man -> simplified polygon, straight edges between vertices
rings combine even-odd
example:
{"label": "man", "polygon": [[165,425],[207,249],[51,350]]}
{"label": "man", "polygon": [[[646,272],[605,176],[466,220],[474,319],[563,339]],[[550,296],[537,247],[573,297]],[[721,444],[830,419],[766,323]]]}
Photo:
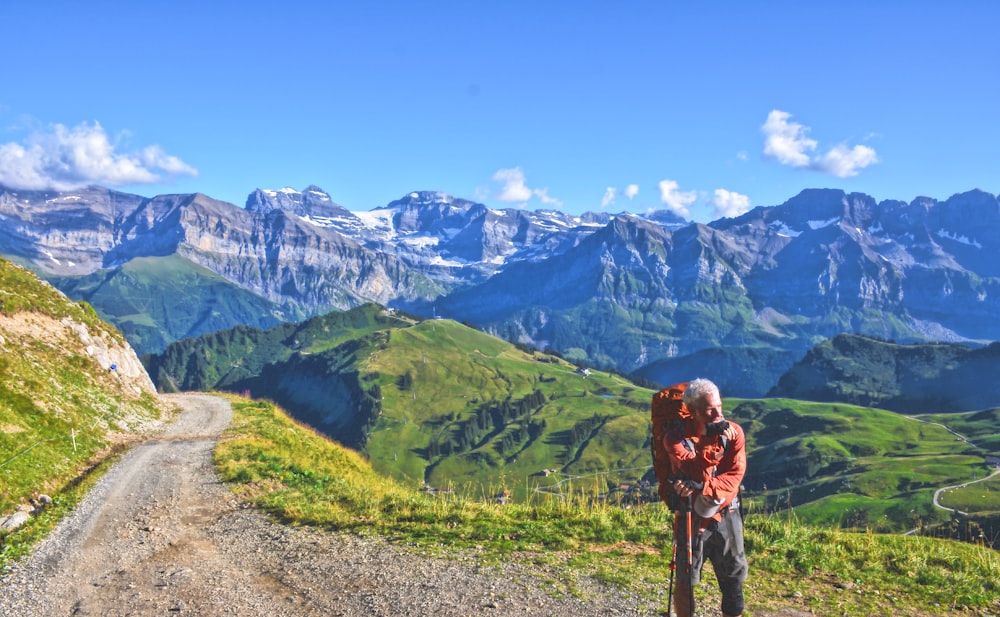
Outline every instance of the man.
{"label": "man", "polygon": [[[671,486],[685,508],[685,512],[676,518],[674,533],[678,543],[677,562],[679,575],[674,600],[676,617],[692,617],[694,613],[692,587],[699,583],[705,557],[711,562],[722,593],[721,609],[724,617],[741,617],[743,610],[743,584],[747,576],[748,565],[744,552],[742,516],[739,511],[739,491],[746,469],[745,436],[740,426],[724,419],[719,388],[706,378],[691,381],[684,393],[684,404],[690,412],[693,425],[680,444],[665,443],[676,479]],[[690,553],[687,543],[690,537]]]}

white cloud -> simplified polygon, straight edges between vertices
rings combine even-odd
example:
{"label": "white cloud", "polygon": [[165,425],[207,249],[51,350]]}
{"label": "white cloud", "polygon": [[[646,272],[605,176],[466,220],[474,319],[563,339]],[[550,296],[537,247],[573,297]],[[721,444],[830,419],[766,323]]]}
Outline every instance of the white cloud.
{"label": "white cloud", "polygon": [[617,187],[607,187],[604,195],[601,202],[601,208],[604,209],[615,204],[617,191]]}
{"label": "white cloud", "polygon": [[496,182],[502,183],[500,190],[496,197],[498,200],[506,202],[526,202],[532,197],[532,190],[526,186],[524,172],[518,167],[513,168],[499,169],[491,178]]}
{"label": "white cloud", "polygon": [[845,145],[838,145],[823,154],[813,156],[809,154],[817,149],[818,142],[807,137],[809,128],[790,120],[791,114],[780,110],[772,110],[762,128],[765,138],[764,153],[765,157],[774,159],[782,164],[802,168],[807,168],[842,178],[856,176],[859,170],[879,161],[875,150],[867,146],[858,145],[851,148]]}
{"label": "white cloud", "polygon": [[556,198],[550,197],[548,194],[548,187],[538,189],[533,189],[532,193],[541,200],[543,204],[550,205],[557,207],[561,207],[563,202]]}
{"label": "white cloud", "polygon": [[[601,208],[605,209],[616,204],[617,197],[619,193],[618,189],[615,187],[607,187],[601,202]],[[620,193],[631,201],[639,192],[639,186],[633,183],[628,185]]]}
{"label": "white cloud", "polygon": [[868,146],[858,145],[850,149],[844,145],[838,145],[825,154],[816,158],[813,162],[812,167],[817,170],[834,175],[841,178],[856,176],[858,171],[878,161],[876,151]]}
{"label": "white cloud", "polygon": [[92,184],[116,186],[130,184],[156,183],[164,180],[163,176],[198,175],[198,171],[175,156],[169,155],[158,146],[149,146],[139,152],[126,153],[118,152],[101,125],[96,122],[91,125],[84,123],[71,129],[61,124],[55,124],[49,132],[38,132],[30,136],[24,145],[13,143],[0,144],[0,184],[23,189],[35,189],[71,190]]}
{"label": "white cloud", "polygon": [[720,217],[735,217],[743,214],[750,210],[751,206],[751,202],[749,197],[745,195],[723,189],[716,189],[711,202],[714,207],[716,215]]}
{"label": "white cloud", "polygon": [[502,185],[495,197],[500,201],[525,204],[535,195],[543,204],[561,207],[562,201],[548,195],[548,187],[533,189],[527,186],[525,175],[520,167],[501,169],[494,173],[492,180]]}
{"label": "white cloud", "polygon": [[697,191],[679,191],[679,186],[677,182],[673,180],[666,179],[659,182],[660,196],[661,202],[678,215],[685,218],[690,218],[690,212],[688,208],[697,198]]}
{"label": "white cloud", "polygon": [[782,164],[798,167],[807,167],[810,162],[810,156],[805,152],[815,150],[817,142],[806,137],[809,129],[798,123],[788,121],[792,115],[786,112],[778,110],[771,110],[762,129],[765,135],[764,156],[778,160]]}
{"label": "white cloud", "polygon": [[143,163],[148,167],[161,170],[171,175],[197,175],[197,170],[183,162],[182,160],[175,156],[167,154],[160,146],[154,145],[143,148],[142,155]]}
{"label": "white cloud", "polygon": [[739,151],[736,155],[737,159],[741,161],[745,161],[749,160],[749,157],[746,151]]}

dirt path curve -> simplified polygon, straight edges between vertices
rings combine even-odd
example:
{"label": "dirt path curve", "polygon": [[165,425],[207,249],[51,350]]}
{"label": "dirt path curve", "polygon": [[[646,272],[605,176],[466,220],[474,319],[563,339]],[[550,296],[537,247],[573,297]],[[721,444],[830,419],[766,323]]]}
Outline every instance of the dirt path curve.
{"label": "dirt path curve", "polygon": [[[557,575],[531,563],[482,566],[471,553],[445,559],[423,557],[381,541],[274,524],[254,510],[242,507],[217,478],[211,464],[212,447],[232,415],[227,401],[206,395],[177,395],[169,397],[184,409],[177,420],[161,436],[133,449],[117,463],[29,558],[15,565],[0,580],[0,617],[158,617],[176,615],[263,617],[279,615],[291,617],[462,616],[548,615],[555,617],[580,617],[589,615],[650,617],[658,614],[656,606],[587,579],[578,580],[571,593],[559,586]],[[698,611],[701,617],[718,616],[713,606]]]}
{"label": "dirt path curve", "polygon": [[[4,580],[3,615],[163,615],[185,611],[203,615],[258,614],[219,610],[221,605],[232,603],[254,583],[223,556],[211,535],[211,524],[237,511],[237,504],[218,483],[211,468],[211,451],[217,438],[229,421],[232,413],[226,400],[206,396],[180,396],[173,399],[186,410],[160,436],[133,449],[105,476],[69,518],[65,519],[27,562]],[[212,574],[195,576],[195,571]]]}

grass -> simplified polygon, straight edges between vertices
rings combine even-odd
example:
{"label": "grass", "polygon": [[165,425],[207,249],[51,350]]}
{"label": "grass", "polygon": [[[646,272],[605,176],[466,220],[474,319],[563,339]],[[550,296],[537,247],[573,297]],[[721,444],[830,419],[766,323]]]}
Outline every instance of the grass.
{"label": "grass", "polygon": [[[456,549],[472,550],[484,561],[507,559],[553,567],[561,589],[572,594],[576,577],[590,575],[638,593],[651,606],[665,611],[671,544],[671,514],[659,504],[626,509],[593,500],[592,489],[583,485],[571,496],[538,502],[500,504],[492,500],[470,500],[451,495],[432,495],[412,489],[375,472],[361,456],[300,425],[268,402],[251,402],[233,397],[234,421],[216,450],[216,465],[236,494],[285,522],[380,537],[435,553],[449,554]],[[747,518],[746,543],[752,571],[747,586],[747,616],[791,606],[821,615],[855,616],[896,615],[902,605],[909,616],[995,613],[1000,607],[1000,554],[984,547],[937,539],[847,531],[801,524],[796,518],[752,514]],[[717,603],[717,589],[708,570],[705,582],[697,589],[702,602]],[[487,497],[495,492],[490,487],[481,492]]]}
{"label": "grass", "polygon": [[133,423],[160,416],[159,405],[151,394],[121,393],[114,377],[91,359],[76,355],[58,341],[24,338],[18,342],[16,350],[9,350],[0,359],[0,512],[8,512],[35,493],[57,494],[97,459],[107,455],[110,434],[129,432]]}
{"label": "grass", "polygon": [[106,457],[92,467],[87,468],[83,473],[77,476],[54,497],[52,503],[40,512],[33,515],[25,525],[0,537],[0,572],[9,563],[25,557],[37,543],[44,539],[55,527],[64,516],[68,515],[117,459],[120,452],[117,448],[113,455]]}
{"label": "grass", "polygon": [[935,422],[945,425],[961,434],[987,453],[1000,456],[1000,433],[995,429],[1000,423],[1000,408],[991,408],[976,412],[928,415],[915,416],[915,418],[928,422]]}
{"label": "grass", "polygon": [[[0,514],[7,514],[43,494],[53,497],[54,504],[17,531],[0,533],[0,564],[20,552],[45,533],[46,526],[74,502],[76,496],[101,461],[114,454],[137,428],[160,417],[165,408],[152,393],[136,389],[132,381],[108,369],[107,358],[124,354],[125,341],[118,331],[99,320],[91,306],[72,302],[27,271],[0,258]],[[108,355],[99,361],[102,350]]]}
{"label": "grass", "polygon": [[974,447],[959,440],[942,426],[920,422],[893,412],[844,404],[814,403],[785,399],[735,400],[729,401],[731,417],[742,424],[748,435],[749,472],[745,482],[763,510],[787,512],[791,506],[800,520],[823,525],[834,525],[887,532],[898,532],[948,521],[948,513],[934,508],[930,502],[935,489],[972,480],[974,473],[985,474],[983,454]]}
{"label": "grass", "polygon": [[[372,376],[381,389],[383,411],[365,447],[379,472],[419,488],[423,483],[475,492],[475,487],[503,484],[500,475],[506,475],[507,487],[523,497],[532,491],[541,470],[558,462],[559,471],[573,476],[586,475],[597,470],[615,470],[620,481],[636,482],[648,466],[649,454],[644,444],[648,431],[648,400],[652,393],[598,370],[585,377],[574,373],[576,367],[552,356],[526,352],[506,342],[449,320],[430,320],[408,328],[393,330],[384,349],[373,352],[359,367],[361,374]],[[508,399],[518,401],[536,390],[544,394],[546,401],[526,418],[509,422],[505,430],[514,431],[524,422],[545,423],[539,438],[520,441],[512,451],[499,448],[505,432],[482,436],[482,442],[460,453],[436,457],[426,453],[431,444],[449,442],[483,405]],[[576,425],[596,416],[606,419],[582,445],[570,446],[568,436]],[[412,384],[405,388],[398,386],[401,376],[409,376]],[[636,458],[641,459],[641,470],[636,469]]]}

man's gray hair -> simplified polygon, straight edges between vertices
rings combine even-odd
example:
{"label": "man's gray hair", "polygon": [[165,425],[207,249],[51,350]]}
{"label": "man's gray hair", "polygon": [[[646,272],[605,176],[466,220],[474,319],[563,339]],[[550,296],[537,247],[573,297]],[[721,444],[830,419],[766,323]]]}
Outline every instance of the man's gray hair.
{"label": "man's gray hair", "polygon": [[698,378],[691,381],[684,392],[683,399],[684,403],[688,408],[692,408],[698,401],[712,393],[720,394],[718,386],[713,382],[704,378]]}

